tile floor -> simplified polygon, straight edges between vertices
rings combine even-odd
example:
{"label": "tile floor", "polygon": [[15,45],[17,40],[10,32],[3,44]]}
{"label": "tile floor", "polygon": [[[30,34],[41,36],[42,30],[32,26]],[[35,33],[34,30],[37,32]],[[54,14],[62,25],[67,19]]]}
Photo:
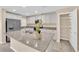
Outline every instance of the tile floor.
{"label": "tile floor", "polygon": [[68,41],[61,40],[60,44],[59,42],[58,44],[55,40],[51,40],[51,41],[48,48],[47,47],[47,52],[74,52],[74,49],[73,48]]}
{"label": "tile floor", "polygon": [[8,43],[4,44],[0,44],[0,52],[12,52],[14,51],[10,48],[10,44]]}
{"label": "tile floor", "polygon": [[[51,40],[51,41],[48,48],[47,48],[46,52],[74,52],[74,50],[68,41],[63,41],[62,39],[61,43],[56,43],[56,41],[55,40]],[[0,43],[0,52],[15,52],[10,48],[10,44],[8,42],[7,44],[3,44],[1,45]]]}

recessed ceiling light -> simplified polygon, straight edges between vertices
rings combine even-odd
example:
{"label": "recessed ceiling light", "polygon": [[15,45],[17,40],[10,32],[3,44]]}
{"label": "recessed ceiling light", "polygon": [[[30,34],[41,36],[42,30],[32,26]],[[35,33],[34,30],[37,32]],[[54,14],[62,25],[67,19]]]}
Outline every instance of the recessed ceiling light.
{"label": "recessed ceiling light", "polygon": [[14,8],[13,12],[17,11],[15,10]]}

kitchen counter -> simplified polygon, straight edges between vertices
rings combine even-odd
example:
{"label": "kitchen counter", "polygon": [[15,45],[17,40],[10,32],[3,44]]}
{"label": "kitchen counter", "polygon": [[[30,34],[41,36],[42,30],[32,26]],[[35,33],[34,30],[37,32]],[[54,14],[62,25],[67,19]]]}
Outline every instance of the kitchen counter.
{"label": "kitchen counter", "polygon": [[[25,45],[26,46],[30,47],[37,50],[38,51],[42,52],[46,51],[46,50],[48,47],[50,42],[53,38],[54,34],[53,31],[48,31],[50,30],[46,31],[48,30],[42,30],[41,35],[42,35],[41,38],[43,39],[39,40],[34,39],[34,34],[33,33],[29,33],[18,31],[8,32],[7,35],[8,37],[12,38],[17,41]],[[18,48],[20,49],[19,46]],[[16,44],[17,44],[17,43],[16,42]],[[31,50],[31,52],[32,52],[32,51]]]}
{"label": "kitchen counter", "polygon": [[[56,26],[43,26],[42,30],[43,29],[47,29],[52,30],[56,30]],[[26,28],[34,28],[34,26],[23,26],[25,27],[21,27],[21,29]]]}

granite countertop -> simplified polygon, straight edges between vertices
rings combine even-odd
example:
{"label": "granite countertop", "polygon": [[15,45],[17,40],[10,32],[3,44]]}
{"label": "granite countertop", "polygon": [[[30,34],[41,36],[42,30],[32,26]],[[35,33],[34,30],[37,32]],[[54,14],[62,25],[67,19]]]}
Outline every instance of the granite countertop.
{"label": "granite countertop", "polygon": [[28,46],[33,48],[37,50],[42,52],[46,51],[47,47],[48,49],[49,44],[53,37],[54,32],[53,34],[53,32],[44,30],[44,31],[41,32],[42,37],[41,35],[42,39],[41,40],[37,40],[33,38],[35,37],[33,35],[35,34],[31,33],[24,33],[20,31],[18,31],[8,32],[7,35],[9,37],[11,37],[20,42],[26,45],[28,45]]}
{"label": "granite countertop", "polygon": [[[43,29],[51,29],[56,30],[56,26],[43,26],[42,30]],[[24,26],[26,27],[21,27],[21,29],[26,28],[34,28],[34,26]]]}

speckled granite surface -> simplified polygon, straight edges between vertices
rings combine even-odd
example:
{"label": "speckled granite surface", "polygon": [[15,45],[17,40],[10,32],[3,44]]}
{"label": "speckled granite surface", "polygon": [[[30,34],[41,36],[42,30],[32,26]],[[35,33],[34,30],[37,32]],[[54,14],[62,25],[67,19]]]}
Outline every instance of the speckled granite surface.
{"label": "speckled granite surface", "polygon": [[[7,36],[12,37],[16,40],[20,41],[22,43],[29,46],[42,52],[46,51],[46,52],[74,52],[74,50],[68,41],[63,41],[62,39],[60,43],[57,43],[53,37],[54,37],[54,34],[55,34],[54,31],[44,30],[42,32],[44,33],[42,33],[42,40],[35,40],[35,39],[33,39],[33,34],[25,33],[20,31],[9,32],[7,33]],[[28,42],[29,44],[27,44]],[[29,42],[28,41],[29,41]]]}
{"label": "speckled granite surface", "polygon": [[33,35],[35,34],[31,33],[32,34],[28,33],[24,33],[20,31],[15,31],[13,32],[9,32],[8,31],[7,36],[14,38],[14,39],[19,41],[24,44],[29,46],[42,52],[43,52],[44,50],[45,52],[48,47],[50,42],[53,38],[53,33],[52,32],[42,31],[41,36],[42,34],[41,39],[42,40],[34,39],[34,36]]}

